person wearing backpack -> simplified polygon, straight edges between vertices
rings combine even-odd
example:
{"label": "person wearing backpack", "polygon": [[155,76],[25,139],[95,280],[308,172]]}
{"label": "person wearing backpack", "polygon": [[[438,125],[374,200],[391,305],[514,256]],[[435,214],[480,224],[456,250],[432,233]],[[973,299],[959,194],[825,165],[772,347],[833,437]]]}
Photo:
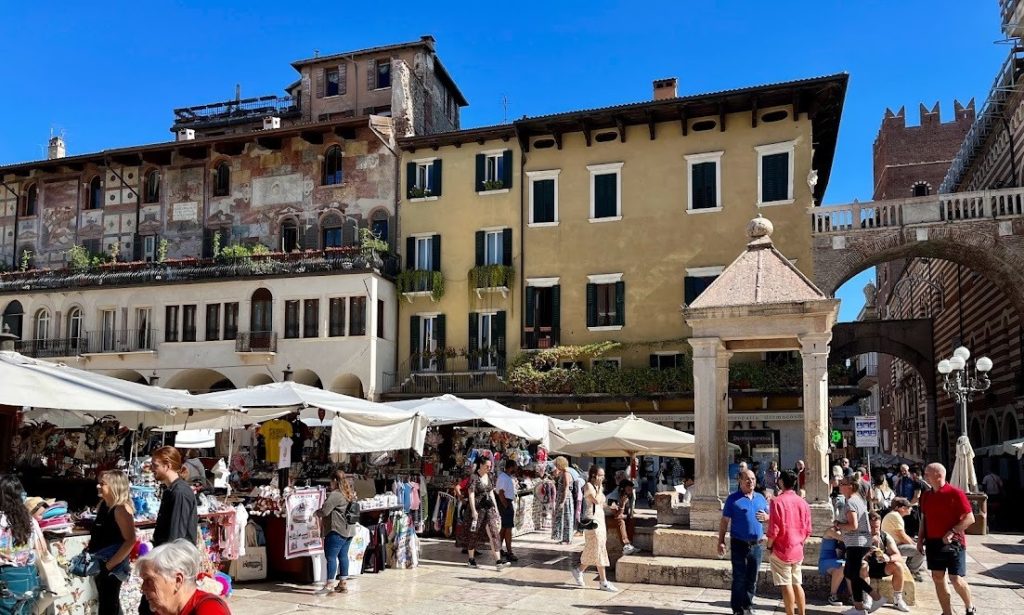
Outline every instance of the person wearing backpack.
{"label": "person wearing backpack", "polygon": [[[349,571],[348,552],[358,519],[357,498],[353,488],[344,471],[337,469],[331,477],[331,490],[322,506],[315,514],[323,519],[325,538],[324,550],[327,561],[327,576],[324,587],[317,592],[318,596],[333,592],[340,593],[347,593],[346,579]],[[331,583],[338,577],[339,569],[341,578],[337,585],[332,588]]]}

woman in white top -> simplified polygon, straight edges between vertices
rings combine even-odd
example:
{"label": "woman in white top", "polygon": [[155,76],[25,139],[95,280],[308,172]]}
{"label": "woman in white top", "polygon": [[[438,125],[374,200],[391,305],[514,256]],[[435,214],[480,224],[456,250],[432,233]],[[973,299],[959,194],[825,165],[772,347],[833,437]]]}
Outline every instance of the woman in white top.
{"label": "woman in white top", "polygon": [[[844,512],[833,528],[843,533],[843,539],[846,546],[846,558],[844,568],[844,576],[850,583],[854,609],[846,612],[851,615],[865,615],[866,608],[870,608],[870,598],[878,595],[861,575],[861,570],[864,559],[870,550],[871,536],[867,504],[859,492],[859,480],[853,475],[840,480],[840,488],[846,499]],[[870,595],[866,600],[865,594]]]}
{"label": "woman in white top", "polygon": [[873,510],[883,515],[890,511],[892,503],[896,496],[895,492],[891,487],[883,472],[878,472],[874,476],[870,493],[871,495]]}
{"label": "woman in white top", "polygon": [[601,466],[591,465],[588,474],[588,480],[584,488],[583,510],[580,516],[581,520],[588,518],[596,522],[596,527],[584,530],[585,546],[580,558],[580,566],[571,569],[576,584],[581,587],[585,587],[583,576],[585,569],[593,565],[597,570],[600,580],[600,590],[615,592],[619,591],[606,578],[606,568],[610,563],[606,546],[607,537],[605,519],[605,507],[606,497],[602,488],[605,472]]}

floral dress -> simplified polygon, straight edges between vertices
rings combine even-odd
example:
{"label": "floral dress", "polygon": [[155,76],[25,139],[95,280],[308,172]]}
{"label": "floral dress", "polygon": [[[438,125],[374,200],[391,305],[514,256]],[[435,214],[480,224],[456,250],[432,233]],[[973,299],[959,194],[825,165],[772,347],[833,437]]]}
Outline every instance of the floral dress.
{"label": "floral dress", "polygon": [[552,527],[552,539],[558,542],[569,543],[573,535],[574,523],[575,518],[572,497],[572,490],[567,487],[568,472],[562,472],[556,478],[556,485],[555,506]]}
{"label": "floral dress", "polygon": [[[596,529],[584,531],[585,543],[580,562],[582,567],[595,566],[608,567],[610,562],[606,547],[607,538],[604,507],[606,496],[589,482],[585,485],[584,506],[592,510],[591,518],[597,523]],[[589,500],[592,496],[596,501],[596,506]]]}
{"label": "floral dress", "polygon": [[472,515],[467,502],[467,524],[464,545],[467,550],[476,550],[481,543],[488,544],[488,535],[495,537],[500,536],[499,516],[497,510],[492,504],[491,494],[495,487],[489,476],[486,485],[479,475],[474,473],[470,480],[467,491],[469,496],[475,500],[478,522],[476,531],[472,531],[469,526],[472,521]]}

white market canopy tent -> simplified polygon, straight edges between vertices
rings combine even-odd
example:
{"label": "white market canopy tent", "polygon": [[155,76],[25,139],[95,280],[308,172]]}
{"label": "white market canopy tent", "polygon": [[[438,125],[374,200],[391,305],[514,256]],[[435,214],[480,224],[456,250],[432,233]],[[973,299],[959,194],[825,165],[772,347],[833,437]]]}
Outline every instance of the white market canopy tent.
{"label": "white market canopy tent", "polygon": [[331,453],[365,453],[392,450],[412,449],[422,455],[428,421],[417,412],[397,409],[387,405],[324,390],[289,381],[246,388],[205,394],[197,397],[239,406],[243,411],[240,416],[230,417],[227,424],[211,422],[190,425],[190,427],[238,427],[281,417],[298,410],[301,420],[319,420],[320,410],[332,423]]}
{"label": "white market canopy tent", "polygon": [[566,436],[568,443],[556,452],[571,455],[601,457],[628,457],[636,455],[646,455],[694,458],[696,449],[693,435],[639,418],[631,414],[627,416],[574,431]]}
{"label": "white market canopy tent", "polygon": [[223,419],[238,409],[230,404],[201,398],[182,391],[139,384],[59,364],[30,358],[11,351],[0,351],[0,404],[28,408],[26,418],[48,421],[62,427],[79,427],[91,424],[94,419],[86,413],[96,416],[112,415],[127,426],[159,427],[174,422]]}
{"label": "white market canopy tent", "polygon": [[490,399],[464,399],[448,394],[437,397],[388,403],[393,407],[408,411],[414,410],[427,417],[432,425],[443,425],[477,421],[488,424],[497,429],[542,445],[546,448],[549,446],[551,425],[547,416],[535,414],[507,407]]}
{"label": "white market canopy tent", "polygon": [[592,426],[596,423],[594,423],[578,418],[568,420],[549,417],[549,444],[553,452],[557,452],[569,443],[567,436],[572,433],[586,427]]}
{"label": "white market canopy tent", "polygon": [[975,450],[976,455],[983,455],[996,456],[1005,454],[1015,456],[1020,460],[1024,455],[1024,438],[1009,440],[1002,443],[979,448]]}

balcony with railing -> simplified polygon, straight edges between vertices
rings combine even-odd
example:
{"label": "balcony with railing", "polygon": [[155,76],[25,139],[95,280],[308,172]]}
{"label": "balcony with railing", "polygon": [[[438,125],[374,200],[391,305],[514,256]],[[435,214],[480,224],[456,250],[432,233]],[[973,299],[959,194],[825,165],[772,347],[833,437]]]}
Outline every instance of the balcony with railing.
{"label": "balcony with railing", "polygon": [[389,395],[415,397],[441,395],[447,393],[462,395],[507,394],[510,390],[505,382],[506,364],[505,358],[497,352],[458,353],[450,349],[424,353],[414,353],[399,368],[398,372],[385,372],[384,377],[384,389]]}
{"label": "balcony with railing", "polygon": [[528,349],[546,349],[553,348],[559,344],[559,327],[551,326],[531,326],[523,328],[523,339],[524,347]]}
{"label": "balcony with railing", "polygon": [[1024,188],[1016,187],[1003,189],[939,194],[912,198],[816,207],[811,209],[812,233],[816,235],[841,234],[882,229],[893,229],[920,224],[932,224],[946,222],[995,219],[1000,220],[1024,216]]}
{"label": "balcony with railing", "polygon": [[156,348],[158,330],[145,328],[147,329],[140,329],[105,330],[86,332],[86,349],[80,350],[78,354],[125,353],[134,352],[154,352]]}
{"label": "balcony with railing", "polygon": [[273,353],[277,351],[277,333],[272,331],[253,331],[238,333],[235,339],[236,343],[235,348],[236,352],[241,353]]}
{"label": "balcony with railing", "polygon": [[175,121],[175,128],[212,127],[259,120],[266,116],[289,117],[300,115],[299,100],[288,96],[269,95],[255,98],[237,99],[195,106],[174,109]]}
{"label": "balcony with railing", "polygon": [[69,357],[87,352],[88,344],[86,337],[70,338],[38,339],[19,340],[15,342],[15,351],[30,357],[37,358]]}
{"label": "balcony with railing", "polygon": [[237,257],[167,259],[162,262],[123,262],[109,263],[87,268],[45,269],[0,273],[0,292],[17,292],[50,289],[125,286],[240,278],[299,275],[349,271],[356,272],[375,272],[388,276],[396,275],[398,268],[398,259],[393,255],[364,254],[358,247],[351,247],[286,253],[278,252]]}

